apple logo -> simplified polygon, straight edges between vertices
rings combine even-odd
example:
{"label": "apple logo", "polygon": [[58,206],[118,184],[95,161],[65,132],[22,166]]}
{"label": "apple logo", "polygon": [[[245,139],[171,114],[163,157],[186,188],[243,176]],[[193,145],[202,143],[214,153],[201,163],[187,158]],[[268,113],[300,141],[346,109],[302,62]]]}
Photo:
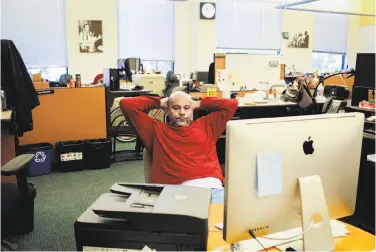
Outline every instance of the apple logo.
{"label": "apple logo", "polygon": [[313,146],[313,142],[311,139],[310,141],[311,137],[309,137],[307,142],[306,140],[303,144],[303,150],[306,155],[313,154],[314,150]]}

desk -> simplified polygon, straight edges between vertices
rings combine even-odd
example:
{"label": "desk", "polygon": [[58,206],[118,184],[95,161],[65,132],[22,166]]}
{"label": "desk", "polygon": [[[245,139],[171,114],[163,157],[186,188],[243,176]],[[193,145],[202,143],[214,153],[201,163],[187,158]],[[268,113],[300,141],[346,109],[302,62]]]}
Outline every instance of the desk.
{"label": "desk", "polygon": [[[358,251],[369,251],[375,248],[375,236],[362,230],[357,228],[350,225],[346,225],[346,227],[350,232],[349,236],[343,237],[335,238],[335,251],[344,250],[351,251],[349,250]],[[222,237],[224,233],[220,232],[215,232],[216,228],[213,226],[217,223],[223,222],[223,218],[224,206],[221,204],[213,204],[210,208],[209,230],[208,243],[207,251],[211,251],[223,246],[225,250],[229,250],[230,245],[224,241]],[[280,251],[277,249],[268,249],[268,251]]]}
{"label": "desk", "polygon": [[[192,97],[197,98],[202,98],[207,96],[207,93],[205,92],[191,92],[188,94]],[[251,93],[256,92],[253,90],[245,90],[241,91],[231,91],[231,93],[237,93],[237,96],[240,97],[245,97],[243,96],[247,93]],[[221,98],[222,98],[222,92],[220,91],[218,91],[216,97]]]}
{"label": "desk", "polygon": [[25,132],[23,137],[19,137],[20,145],[39,143],[45,142],[54,144],[59,141],[81,140],[88,139],[102,138],[106,137],[105,118],[105,95],[103,87],[96,87],[92,88],[52,88],[53,93],[39,94],[40,105],[32,110],[33,121],[34,123],[32,131]]}

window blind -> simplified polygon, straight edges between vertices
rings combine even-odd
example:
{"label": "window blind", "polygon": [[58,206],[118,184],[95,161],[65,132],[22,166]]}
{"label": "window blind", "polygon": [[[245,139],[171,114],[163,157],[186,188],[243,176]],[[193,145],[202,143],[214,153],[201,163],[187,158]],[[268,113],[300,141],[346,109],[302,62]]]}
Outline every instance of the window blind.
{"label": "window blind", "polygon": [[136,57],[145,60],[174,60],[174,1],[154,0],[118,0],[118,22],[119,58],[123,58]]}
{"label": "window blind", "polygon": [[217,12],[216,16],[217,22],[217,48],[231,48],[254,49],[279,50],[281,46],[282,22],[282,11],[273,8],[275,3],[270,2],[243,0],[217,0],[216,4],[217,8]]}
{"label": "window blind", "polygon": [[346,54],[347,48],[348,24],[348,15],[333,14],[325,13],[315,13],[314,27],[313,46],[313,50],[318,52],[322,52],[337,53]]}
{"label": "window blind", "polygon": [[53,67],[67,66],[67,62],[65,12],[65,0],[1,0],[1,38],[12,40],[18,49],[25,63],[28,68]]}

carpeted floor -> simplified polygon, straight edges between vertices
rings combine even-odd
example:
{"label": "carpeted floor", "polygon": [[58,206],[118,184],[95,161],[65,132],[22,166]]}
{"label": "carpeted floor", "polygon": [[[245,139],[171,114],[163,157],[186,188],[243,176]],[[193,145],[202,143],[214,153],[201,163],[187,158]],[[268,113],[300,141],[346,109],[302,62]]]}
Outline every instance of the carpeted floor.
{"label": "carpeted floor", "polygon": [[28,178],[28,181],[34,184],[37,191],[37,195],[35,201],[35,226],[33,232],[26,235],[8,238],[8,240],[19,245],[19,250],[32,250],[55,251],[53,250],[66,251],[75,251],[74,222],[102,193],[109,192],[109,188],[116,182],[144,182],[143,161],[128,161],[124,162],[113,163],[110,168],[99,170],[86,170],[67,173],[62,173],[55,171],[48,175]]}

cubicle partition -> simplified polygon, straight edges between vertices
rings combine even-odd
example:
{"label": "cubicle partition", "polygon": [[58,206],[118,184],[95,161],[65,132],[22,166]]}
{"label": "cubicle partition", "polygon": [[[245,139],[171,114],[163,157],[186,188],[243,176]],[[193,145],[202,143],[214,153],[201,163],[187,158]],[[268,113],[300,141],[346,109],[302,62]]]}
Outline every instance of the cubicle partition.
{"label": "cubicle partition", "polygon": [[47,142],[53,144],[60,141],[80,140],[94,138],[106,138],[105,87],[94,87],[92,88],[59,88],[49,89],[39,95],[40,105],[32,111],[34,127],[32,131],[25,133],[23,137],[20,137],[20,145]]}
{"label": "cubicle partition", "polygon": [[[220,53],[214,54],[215,70],[215,75],[218,70],[224,69],[234,74],[234,81],[240,82],[239,85],[242,86],[247,85],[248,88],[255,88],[257,84],[258,80],[262,80],[269,81],[270,84],[274,84],[280,80],[284,80],[285,68],[283,64],[283,56],[277,55],[262,55],[240,54],[227,54]],[[334,76],[324,81],[324,85],[346,85],[351,92],[354,81],[354,75],[348,78],[349,74],[341,76]],[[278,66],[274,65],[278,62]],[[265,79],[260,77],[265,76]]]}

